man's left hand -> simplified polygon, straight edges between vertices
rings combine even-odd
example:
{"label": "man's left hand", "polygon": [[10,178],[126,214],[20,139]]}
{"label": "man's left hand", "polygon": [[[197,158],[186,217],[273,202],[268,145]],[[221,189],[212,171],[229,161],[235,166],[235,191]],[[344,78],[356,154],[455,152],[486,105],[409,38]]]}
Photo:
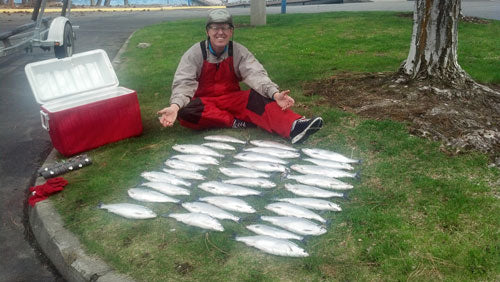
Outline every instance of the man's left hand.
{"label": "man's left hand", "polygon": [[285,110],[293,106],[295,102],[294,99],[289,96],[290,90],[284,90],[286,91],[276,92],[273,96],[274,99],[281,108],[283,110]]}

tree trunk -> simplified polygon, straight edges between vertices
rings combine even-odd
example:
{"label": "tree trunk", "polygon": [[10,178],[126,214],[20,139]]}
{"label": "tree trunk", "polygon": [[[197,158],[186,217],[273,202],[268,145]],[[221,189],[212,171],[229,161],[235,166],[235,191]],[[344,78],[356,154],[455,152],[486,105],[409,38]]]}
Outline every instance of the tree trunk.
{"label": "tree trunk", "polygon": [[124,6],[129,6],[129,1],[128,0],[124,0]]}
{"label": "tree trunk", "polygon": [[110,1],[112,0],[105,0],[104,5],[104,6],[109,7],[110,5]]}
{"label": "tree trunk", "polygon": [[410,77],[410,79],[436,79],[455,86],[462,85],[471,79],[458,63],[457,58],[457,53],[458,37],[457,30],[461,7],[461,0],[415,0],[414,21],[412,39],[409,53],[407,58],[401,66],[400,71]]}
{"label": "tree trunk", "polygon": [[9,0],[8,2],[10,7],[13,8],[15,7],[14,0]]}
{"label": "tree trunk", "polygon": [[90,0],[90,6],[95,6],[95,1],[94,0]]}

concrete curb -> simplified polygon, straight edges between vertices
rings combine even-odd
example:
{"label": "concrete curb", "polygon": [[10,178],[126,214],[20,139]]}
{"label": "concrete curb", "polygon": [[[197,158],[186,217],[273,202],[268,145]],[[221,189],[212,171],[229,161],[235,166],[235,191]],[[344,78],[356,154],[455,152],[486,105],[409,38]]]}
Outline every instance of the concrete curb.
{"label": "concrete curb", "polygon": [[[94,255],[89,255],[85,253],[83,246],[75,235],[64,228],[64,223],[61,217],[53,206],[52,202],[48,199],[37,203],[34,207],[28,206],[29,225],[34,236],[40,248],[60,273],[65,280],[70,281],[88,281],[111,282],[130,282],[134,281],[131,277],[117,272],[98,257]],[[125,50],[133,33],[132,33],[120,49],[112,62],[115,68],[119,66],[120,62],[119,56],[121,56]],[[58,153],[54,148],[41,167],[45,167],[49,164],[56,162]],[[46,180],[42,177],[38,177],[35,182],[35,185],[42,185]]]}
{"label": "concrete curb", "polygon": [[[56,210],[50,200],[46,200],[37,203],[33,208],[29,206],[29,224],[39,246],[63,277],[68,281],[95,281],[108,282],[135,281],[128,276],[116,272],[101,259],[94,255],[90,255],[86,254],[78,238],[72,233],[64,228],[64,223],[61,217]],[[44,165],[52,163],[56,161],[57,152],[54,148],[47,158]],[[43,184],[46,180],[39,176],[36,180],[35,185]]]}

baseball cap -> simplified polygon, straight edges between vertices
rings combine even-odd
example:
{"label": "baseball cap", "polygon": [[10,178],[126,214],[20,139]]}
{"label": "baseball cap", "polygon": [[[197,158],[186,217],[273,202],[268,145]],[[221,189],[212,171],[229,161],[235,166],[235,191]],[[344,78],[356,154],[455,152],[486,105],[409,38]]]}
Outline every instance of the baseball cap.
{"label": "baseball cap", "polygon": [[233,27],[233,22],[232,17],[227,10],[228,9],[214,9],[209,12],[206,25],[207,26],[213,23],[226,23],[230,24],[231,27]]}

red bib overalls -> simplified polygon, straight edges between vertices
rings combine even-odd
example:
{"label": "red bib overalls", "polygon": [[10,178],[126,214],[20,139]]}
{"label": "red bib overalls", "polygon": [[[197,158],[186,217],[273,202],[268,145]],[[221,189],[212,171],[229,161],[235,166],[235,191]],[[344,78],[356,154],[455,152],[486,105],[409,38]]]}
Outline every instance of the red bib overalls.
{"label": "red bib overalls", "polygon": [[232,127],[235,118],[243,121],[250,122],[267,131],[276,133],[283,137],[288,138],[290,134],[290,130],[293,122],[302,117],[287,108],[284,112],[275,101],[261,95],[254,90],[240,91],[239,82],[234,70],[232,41],[228,44],[228,58],[217,64],[208,62],[205,41],[200,42],[200,43],[204,60],[199,80],[199,84],[194,96],[190,102],[178,112],[178,119],[181,125],[195,130],[211,128]]}

